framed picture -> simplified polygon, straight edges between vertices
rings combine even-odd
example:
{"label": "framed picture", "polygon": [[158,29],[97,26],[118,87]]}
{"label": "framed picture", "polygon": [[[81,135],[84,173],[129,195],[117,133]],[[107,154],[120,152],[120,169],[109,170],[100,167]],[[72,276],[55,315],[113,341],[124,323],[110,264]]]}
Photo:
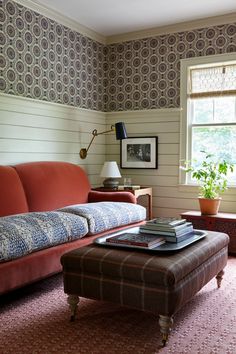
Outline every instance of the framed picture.
{"label": "framed picture", "polygon": [[120,141],[120,164],[121,168],[138,169],[158,169],[158,137],[135,137],[124,139]]}

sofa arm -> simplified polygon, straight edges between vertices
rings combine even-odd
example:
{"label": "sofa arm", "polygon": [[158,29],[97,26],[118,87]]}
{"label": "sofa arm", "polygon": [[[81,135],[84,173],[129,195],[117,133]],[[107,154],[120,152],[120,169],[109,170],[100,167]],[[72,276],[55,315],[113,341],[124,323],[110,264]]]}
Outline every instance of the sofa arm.
{"label": "sofa arm", "polygon": [[106,192],[94,191],[90,191],[88,195],[88,202],[97,202],[104,201],[123,202],[133,203],[135,204],[137,203],[137,199],[132,193],[128,192],[122,192],[124,191],[118,192]]}

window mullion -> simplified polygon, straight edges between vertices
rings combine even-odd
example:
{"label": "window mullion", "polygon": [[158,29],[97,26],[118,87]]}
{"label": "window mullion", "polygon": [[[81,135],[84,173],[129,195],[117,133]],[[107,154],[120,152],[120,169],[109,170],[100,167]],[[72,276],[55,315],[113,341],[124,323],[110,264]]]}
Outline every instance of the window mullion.
{"label": "window mullion", "polygon": [[235,123],[236,121],[236,96],[234,102],[235,102],[234,107],[234,113]]}
{"label": "window mullion", "polygon": [[215,97],[213,100],[213,122],[215,122]]}
{"label": "window mullion", "polygon": [[227,123],[192,123],[192,127],[209,127],[207,126],[211,127],[226,126],[235,126],[236,124],[236,122],[231,122]]}

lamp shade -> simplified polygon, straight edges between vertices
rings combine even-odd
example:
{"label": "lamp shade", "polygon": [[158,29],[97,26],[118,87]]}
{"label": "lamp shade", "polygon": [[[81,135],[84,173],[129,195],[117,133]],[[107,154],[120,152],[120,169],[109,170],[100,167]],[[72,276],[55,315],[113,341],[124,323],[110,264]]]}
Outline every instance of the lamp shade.
{"label": "lamp shade", "polygon": [[106,162],[105,162],[101,171],[100,175],[101,177],[110,178],[120,178],[121,176],[118,166],[116,162],[117,161],[108,161]]}
{"label": "lamp shade", "polygon": [[117,140],[122,140],[127,138],[127,134],[125,126],[126,125],[122,122],[117,122],[119,123],[115,123],[115,127],[116,137]]}

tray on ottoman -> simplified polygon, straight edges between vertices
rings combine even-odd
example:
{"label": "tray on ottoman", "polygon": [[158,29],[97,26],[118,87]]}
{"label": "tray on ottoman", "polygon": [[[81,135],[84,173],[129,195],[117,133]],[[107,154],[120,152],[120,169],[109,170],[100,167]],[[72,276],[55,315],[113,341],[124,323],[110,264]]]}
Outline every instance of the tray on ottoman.
{"label": "tray on ottoman", "polygon": [[161,252],[157,253],[143,252],[128,248],[104,247],[93,244],[74,250],[63,255],[61,261],[63,268],[64,290],[68,295],[68,300],[71,310],[71,319],[74,320],[77,312],[77,305],[79,301],[79,296],[98,300],[114,302],[126,306],[153,313],[159,316],[159,321],[163,342],[165,346],[173,321],[173,315],[206,284],[215,276],[219,288],[228,257],[228,248],[229,236],[223,233],[209,231],[204,238],[176,252]]}
{"label": "tray on ottoman", "polygon": [[[156,247],[149,248],[147,247],[138,246],[126,244],[116,243],[107,242],[106,240],[110,237],[126,233],[128,232],[123,230],[112,234],[100,237],[99,237],[93,241],[96,244],[102,246],[123,248],[136,249],[144,250],[147,252],[173,252],[178,251],[200,240],[206,236],[207,235],[207,231],[199,230],[193,230],[192,235],[192,236],[185,240],[177,243],[171,242],[166,242]],[[132,233],[138,234],[139,232],[139,227],[137,227],[129,229],[129,232]]]}

